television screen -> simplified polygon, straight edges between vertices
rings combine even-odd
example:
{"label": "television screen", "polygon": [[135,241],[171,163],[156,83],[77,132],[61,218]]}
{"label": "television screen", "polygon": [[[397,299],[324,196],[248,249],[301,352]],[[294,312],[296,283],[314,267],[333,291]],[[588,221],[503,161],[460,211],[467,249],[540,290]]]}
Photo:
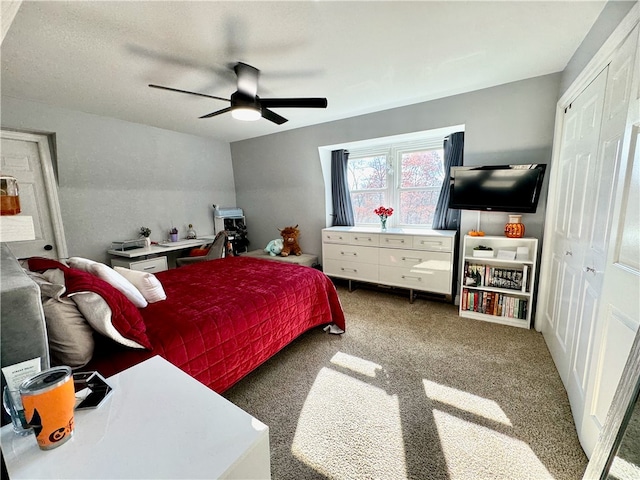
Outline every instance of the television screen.
{"label": "television screen", "polygon": [[478,210],[523,213],[535,213],[540,195],[546,164],[526,164],[524,165],[509,165],[495,166],[451,167],[449,208],[465,210]]}

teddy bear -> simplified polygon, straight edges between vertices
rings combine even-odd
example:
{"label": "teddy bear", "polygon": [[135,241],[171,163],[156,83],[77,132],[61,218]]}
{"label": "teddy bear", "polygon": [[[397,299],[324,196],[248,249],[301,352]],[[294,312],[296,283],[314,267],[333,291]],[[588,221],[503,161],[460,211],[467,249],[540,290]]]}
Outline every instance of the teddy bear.
{"label": "teddy bear", "polygon": [[302,254],[302,250],[298,244],[298,238],[300,234],[298,228],[298,224],[294,226],[289,226],[279,230],[283,239],[283,248],[280,254],[281,256],[285,257],[292,253],[298,256]]}
{"label": "teddy bear", "polygon": [[281,239],[274,239],[269,242],[264,250],[267,254],[268,252],[270,256],[276,256],[280,254],[283,248],[283,240]]}

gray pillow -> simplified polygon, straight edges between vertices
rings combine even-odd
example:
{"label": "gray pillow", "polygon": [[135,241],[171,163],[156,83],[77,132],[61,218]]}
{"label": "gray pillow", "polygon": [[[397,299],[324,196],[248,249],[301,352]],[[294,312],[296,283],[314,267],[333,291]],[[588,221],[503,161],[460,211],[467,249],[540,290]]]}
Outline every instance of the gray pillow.
{"label": "gray pillow", "polygon": [[65,293],[64,276],[59,269],[46,270],[43,274],[27,271],[28,275],[39,285],[41,292],[43,310],[44,310],[52,366],[59,365],[66,365],[72,368],[78,368],[87,364],[92,358],[95,346],[93,330],[76,305],[71,299],[61,296]]}
{"label": "gray pillow", "polygon": [[78,368],[87,364],[92,358],[95,345],[92,328],[80,312],[74,301],[64,297],[59,299],[51,298],[43,302],[52,365],[66,365],[72,368]]}

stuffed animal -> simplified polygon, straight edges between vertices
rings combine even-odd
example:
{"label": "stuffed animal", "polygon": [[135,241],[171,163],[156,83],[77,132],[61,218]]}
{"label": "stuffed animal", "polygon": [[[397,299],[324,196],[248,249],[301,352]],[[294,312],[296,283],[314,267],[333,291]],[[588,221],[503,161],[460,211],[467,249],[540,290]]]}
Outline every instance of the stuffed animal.
{"label": "stuffed animal", "polygon": [[283,229],[279,229],[284,242],[283,248],[280,254],[281,256],[285,257],[292,253],[298,256],[302,254],[302,250],[298,244],[298,238],[300,234],[296,224],[296,226],[290,226]]}
{"label": "stuffed animal", "polygon": [[270,241],[264,250],[267,254],[268,252],[270,256],[276,256],[280,254],[283,248],[283,240],[281,239],[275,239]]}

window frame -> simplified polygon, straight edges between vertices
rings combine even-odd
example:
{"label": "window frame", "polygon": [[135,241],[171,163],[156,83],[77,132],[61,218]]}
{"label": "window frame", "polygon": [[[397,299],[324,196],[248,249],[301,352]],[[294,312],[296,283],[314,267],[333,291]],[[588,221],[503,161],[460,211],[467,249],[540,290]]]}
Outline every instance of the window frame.
{"label": "window frame", "polygon": [[[404,224],[399,221],[400,211],[396,206],[400,205],[400,193],[413,190],[422,191],[443,187],[414,187],[400,188],[401,172],[401,159],[403,154],[432,150],[443,150],[444,138],[436,137],[427,139],[382,145],[371,147],[350,150],[349,160],[377,156],[385,156],[387,164],[387,185],[384,196],[387,200],[382,204],[386,207],[393,207],[398,213],[389,217],[387,221],[388,228],[399,227],[422,229],[431,229],[433,224]],[[356,222],[354,225],[364,227],[378,227],[379,222]],[[379,191],[379,188],[374,190],[354,190],[353,192],[364,192]],[[444,156],[442,166],[444,174]],[[443,183],[447,180],[443,177]]]}

